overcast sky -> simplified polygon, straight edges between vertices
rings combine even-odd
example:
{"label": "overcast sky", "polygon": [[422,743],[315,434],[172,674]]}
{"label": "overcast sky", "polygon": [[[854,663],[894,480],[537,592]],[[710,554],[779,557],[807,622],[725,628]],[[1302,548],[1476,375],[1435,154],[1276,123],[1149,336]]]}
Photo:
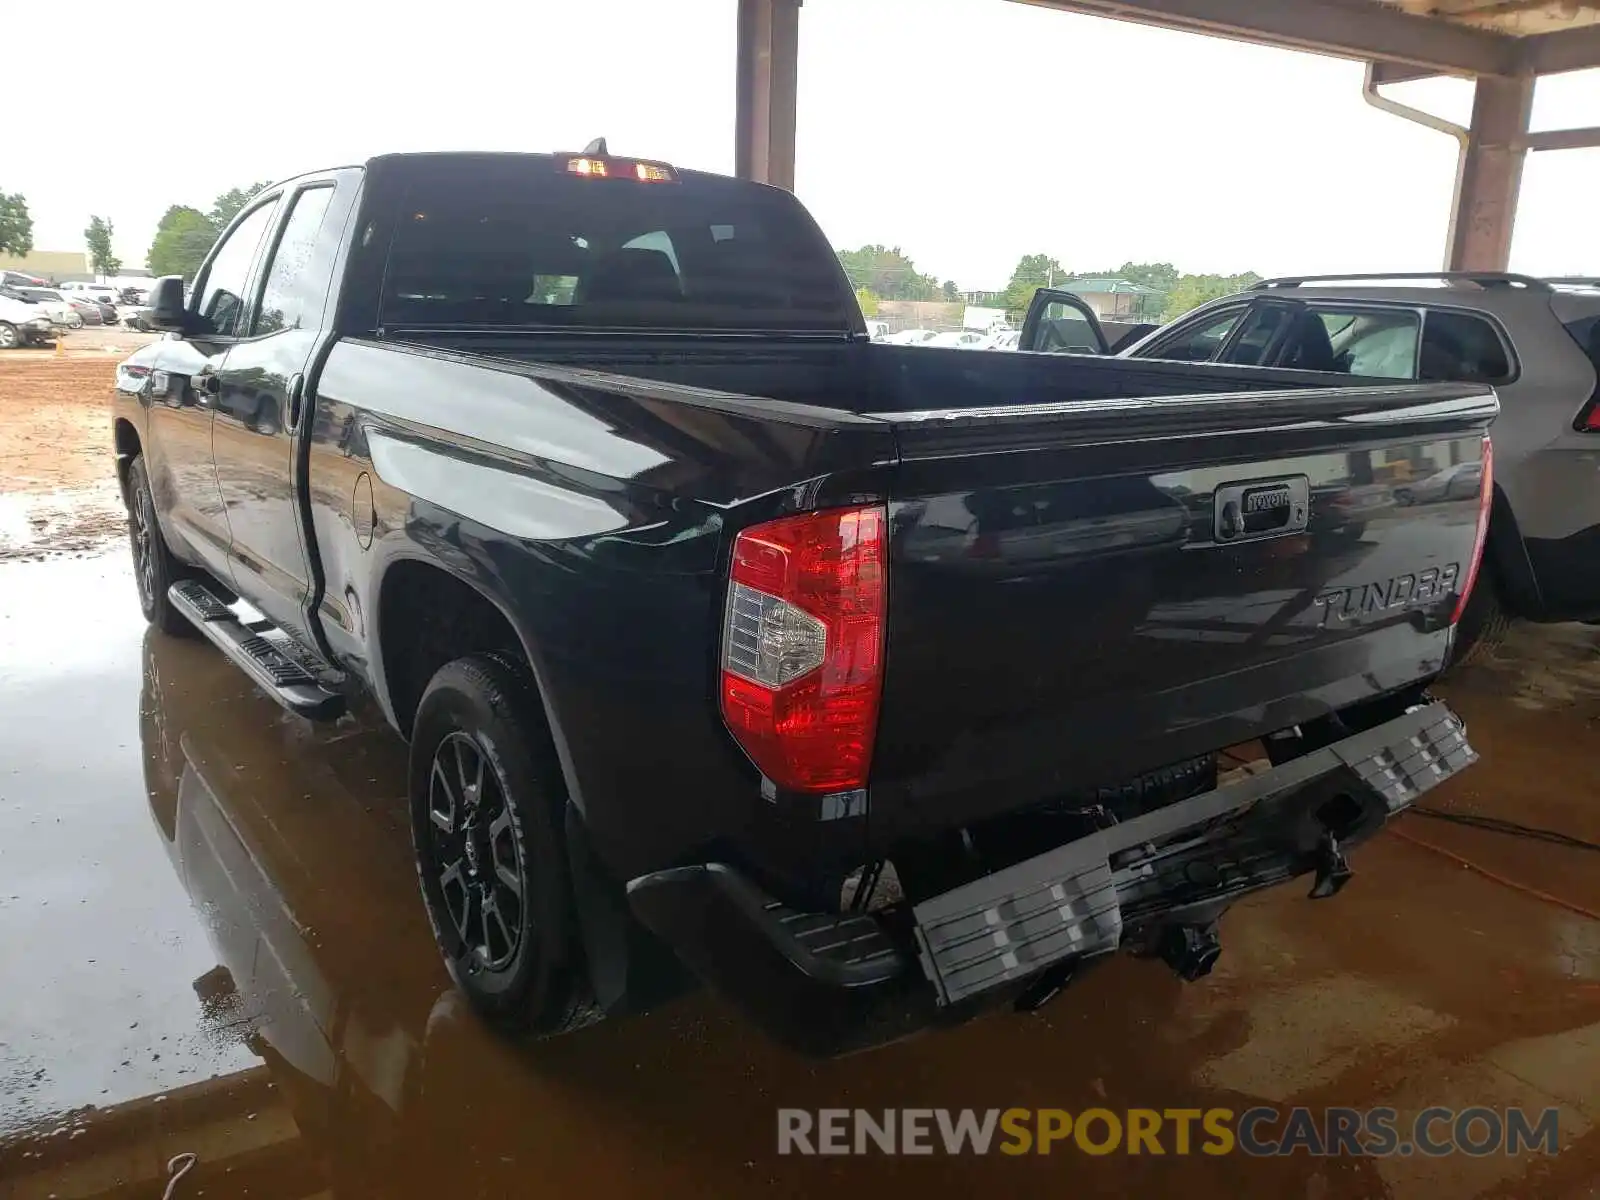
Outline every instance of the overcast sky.
{"label": "overcast sky", "polygon": [[[1454,141],[1364,105],[1360,65],[992,0],[804,0],[796,189],[836,245],[899,244],[923,271],[970,288],[1000,288],[1021,253],[1050,252],[1073,270],[1106,269],[1129,259],[1173,262],[1186,271],[1428,270],[1440,265],[1455,164]],[[38,250],[78,249],[91,211],[113,219],[119,256],[141,266],[158,217],[173,202],[204,208],[224,189],[388,151],[419,149],[571,150],[602,134],[613,149],[715,171],[732,171],[734,0],[465,0],[437,9],[356,0],[278,0],[266,6],[167,0],[160,4],[80,4],[81,30],[52,5],[8,5],[10,47],[77,45],[83,62],[31,100],[48,119],[9,121],[0,146],[0,189],[28,197]],[[1600,271],[1600,149],[1530,155],[1511,265],[1531,272]],[[1534,127],[1600,125],[1600,70],[1541,82]],[[1395,93],[1463,120],[1471,97],[1465,82],[1432,80]]]}

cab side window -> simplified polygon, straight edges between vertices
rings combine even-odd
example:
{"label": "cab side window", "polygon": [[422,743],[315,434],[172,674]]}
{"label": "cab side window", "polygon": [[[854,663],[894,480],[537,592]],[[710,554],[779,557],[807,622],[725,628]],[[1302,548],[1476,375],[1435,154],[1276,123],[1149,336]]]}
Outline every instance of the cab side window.
{"label": "cab side window", "polygon": [[240,224],[231,231],[216,252],[201,284],[198,312],[210,322],[212,334],[219,337],[233,337],[242,333],[246,307],[245,297],[251,269],[265,234],[270,227],[278,202],[274,200],[252,211]]}
{"label": "cab side window", "polygon": [[1291,306],[1268,303],[1259,303],[1251,306],[1238,335],[1228,353],[1227,362],[1255,366],[1264,365],[1266,352],[1278,340],[1285,327],[1291,324],[1304,311]]}
{"label": "cab side window", "polygon": [[1181,361],[1204,362],[1213,361],[1245,310],[1245,305],[1212,314],[1212,319],[1200,321],[1179,333],[1171,340],[1160,343],[1140,356]]}
{"label": "cab side window", "polygon": [[296,195],[267,272],[260,307],[251,332],[258,336],[319,323],[323,305],[331,281],[333,262],[327,245],[318,240],[333,192],[332,185],[309,188]]}

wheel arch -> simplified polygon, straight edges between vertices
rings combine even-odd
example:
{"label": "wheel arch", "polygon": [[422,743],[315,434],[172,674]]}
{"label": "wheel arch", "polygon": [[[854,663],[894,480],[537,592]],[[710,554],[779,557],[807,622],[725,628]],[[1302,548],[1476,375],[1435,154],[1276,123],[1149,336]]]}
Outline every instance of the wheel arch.
{"label": "wheel arch", "polygon": [[375,694],[389,721],[409,741],[416,708],[431,676],[448,661],[477,652],[510,652],[527,667],[538,696],[546,728],[554,744],[570,799],[582,809],[579,785],[537,646],[505,597],[476,578],[423,553],[400,554],[386,561],[376,581],[376,603],[373,615],[371,667]]}
{"label": "wheel arch", "polygon": [[117,416],[113,424],[113,435],[115,454],[115,468],[120,491],[125,507],[129,505],[129,472],[133,459],[143,453],[142,443],[139,433],[132,420],[124,416]]}
{"label": "wheel arch", "polygon": [[[511,651],[527,666],[568,795],[561,826],[578,931],[591,992],[604,1012],[615,1012],[631,1004],[677,994],[687,986],[647,951],[642,952],[621,888],[589,843],[581,787],[537,646],[505,597],[481,581],[419,552],[390,558],[377,579],[370,663],[374,691],[389,720],[409,740],[416,708],[428,680],[443,663],[473,652]],[[406,606],[444,600],[444,607],[429,612],[452,614],[452,638],[419,647],[409,637],[418,629]]]}
{"label": "wheel arch", "polygon": [[1511,503],[1504,490],[1496,483],[1492,500],[1490,520],[1484,554],[1484,563],[1500,592],[1503,606],[1512,615],[1536,620],[1545,607],[1541,589]]}

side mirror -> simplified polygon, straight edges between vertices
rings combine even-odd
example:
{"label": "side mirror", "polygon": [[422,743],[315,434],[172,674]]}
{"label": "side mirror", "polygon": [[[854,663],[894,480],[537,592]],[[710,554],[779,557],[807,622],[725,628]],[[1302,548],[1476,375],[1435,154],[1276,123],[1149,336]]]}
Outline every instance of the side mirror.
{"label": "side mirror", "polygon": [[184,287],[181,276],[164,276],[157,280],[149,295],[149,312],[145,319],[152,328],[165,332],[185,333],[192,331],[194,323],[185,306]]}

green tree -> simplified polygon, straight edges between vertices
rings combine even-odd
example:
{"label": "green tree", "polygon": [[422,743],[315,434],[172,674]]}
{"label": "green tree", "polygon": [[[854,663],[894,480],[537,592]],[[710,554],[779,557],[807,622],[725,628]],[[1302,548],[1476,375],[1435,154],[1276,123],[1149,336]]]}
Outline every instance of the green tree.
{"label": "green tree", "polygon": [[897,247],[890,248],[880,245],[868,245],[852,251],[838,250],[837,255],[854,289],[868,288],[883,300],[935,300],[942,296],[937,279],[918,273],[912,260]]}
{"label": "green tree", "polygon": [[121,270],[121,261],[115,256],[112,246],[114,227],[109,219],[91,215],[90,223],[84,232],[93,272],[101,276],[114,276]]}
{"label": "green tree", "polygon": [[942,285],[942,291],[944,300],[948,302],[958,302],[962,299],[956,281],[947,278]]}
{"label": "green tree", "polygon": [[1236,275],[1182,274],[1168,293],[1166,305],[1162,313],[1162,321],[1170,321],[1209,301],[1246,290],[1262,277],[1251,270]]}
{"label": "green tree", "polygon": [[194,208],[174,205],[162,217],[147,257],[147,266],[155,276],[180,275],[188,282],[192,281],[217,236],[217,228],[207,215]]}
{"label": "green tree", "polygon": [[0,253],[8,253],[19,257],[26,256],[33,248],[33,232],[32,221],[25,199],[20,193],[9,194],[0,191]]}
{"label": "green tree", "polygon": [[259,181],[243,189],[234,188],[216,197],[208,216],[218,234],[226,227],[251,198],[270,185],[270,181]]}
{"label": "green tree", "polygon": [[879,310],[880,297],[869,288],[859,287],[854,290],[864,317],[871,318],[876,316]]}
{"label": "green tree", "polygon": [[1009,314],[1019,317],[1026,312],[1036,290],[1071,277],[1071,272],[1067,271],[1054,257],[1041,253],[1022,256],[1012,274],[1010,281],[1001,298],[1001,305]]}
{"label": "green tree", "polygon": [[1176,286],[1180,277],[1178,269],[1172,263],[1142,263],[1126,262],[1114,272],[1106,272],[1113,277],[1123,279],[1149,287],[1164,293],[1170,293]]}

